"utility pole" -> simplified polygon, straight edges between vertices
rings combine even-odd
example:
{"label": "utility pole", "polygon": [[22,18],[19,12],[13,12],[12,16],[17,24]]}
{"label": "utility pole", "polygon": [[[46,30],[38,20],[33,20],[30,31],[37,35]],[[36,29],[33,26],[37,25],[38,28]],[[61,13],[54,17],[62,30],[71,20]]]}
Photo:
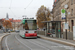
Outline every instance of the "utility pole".
{"label": "utility pole", "polygon": [[[65,14],[66,19],[65,20],[65,24],[67,24],[67,10],[66,12],[66,16]],[[66,30],[66,41],[67,39],[67,28]]]}
{"label": "utility pole", "polygon": [[[65,24],[67,24],[67,11],[66,9],[65,12],[66,13],[65,16],[66,17],[65,20]],[[69,8],[68,7],[67,3],[64,7],[65,9]],[[67,39],[67,28],[65,32],[66,34],[66,41]]]}

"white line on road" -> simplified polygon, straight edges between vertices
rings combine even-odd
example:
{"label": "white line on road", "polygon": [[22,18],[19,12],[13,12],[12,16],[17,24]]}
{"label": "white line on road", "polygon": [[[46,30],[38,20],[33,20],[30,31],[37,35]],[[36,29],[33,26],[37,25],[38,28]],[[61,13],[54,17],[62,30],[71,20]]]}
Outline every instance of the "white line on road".
{"label": "white line on road", "polygon": [[7,50],[9,50],[7,42],[8,36],[7,36],[5,40],[5,45],[6,43]]}
{"label": "white line on road", "polygon": [[62,46],[60,45],[65,46],[64,44],[59,44],[55,42],[50,41],[42,39],[37,39],[44,42],[54,44],[52,45]]}
{"label": "white line on road", "polygon": [[[32,41],[32,42],[30,41],[32,40],[27,40],[27,41],[36,45],[41,47],[45,49],[48,49],[46,48],[45,47],[40,45],[37,43],[37,44]],[[48,50],[50,50],[49,48]]]}
{"label": "white line on road", "polygon": [[[75,44],[70,42],[65,41],[56,39],[45,37],[42,38],[54,41],[57,41],[61,43],[65,43],[70,45],[75,46]],[[41,35],[40,37],[42,37]]]}
{"label": "white line on road", "polygon": [[32,50],[30,47],[20,41],[16,36],[15,34],[15,38],[21,43],[25,46],[29,48],[31,50]]}

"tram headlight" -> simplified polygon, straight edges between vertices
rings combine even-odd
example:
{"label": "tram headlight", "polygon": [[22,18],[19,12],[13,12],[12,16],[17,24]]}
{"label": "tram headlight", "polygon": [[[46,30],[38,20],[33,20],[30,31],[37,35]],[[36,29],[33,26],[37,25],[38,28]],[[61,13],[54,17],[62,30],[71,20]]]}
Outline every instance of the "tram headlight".
{"label": "tram headlight", "polygon": [[37,31],[33,32],[36,33],[37,33]]}
{"label": "tram headlight", "polygon": [[25,32],[28,33],[28,31]]}

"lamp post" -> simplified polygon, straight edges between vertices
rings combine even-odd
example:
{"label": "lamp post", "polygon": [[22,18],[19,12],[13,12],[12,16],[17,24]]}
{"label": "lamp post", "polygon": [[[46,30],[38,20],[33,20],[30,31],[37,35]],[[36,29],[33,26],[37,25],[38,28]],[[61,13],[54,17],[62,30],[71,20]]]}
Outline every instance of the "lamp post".
{"label": "lamp post", "polygon": [[[65,17],[65,24],[67,24],[67,11],[66,10],[68,7],[67,3],[64,7],[65,9],[66,14]],[[67,28],[65,32],[66,34],[66,41],[67,39]]]}

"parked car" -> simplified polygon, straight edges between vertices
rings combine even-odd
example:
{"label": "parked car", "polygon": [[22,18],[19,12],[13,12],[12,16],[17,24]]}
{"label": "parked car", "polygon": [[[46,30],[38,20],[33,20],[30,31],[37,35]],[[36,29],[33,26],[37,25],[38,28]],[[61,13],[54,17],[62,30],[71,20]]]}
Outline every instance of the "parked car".
{"label": "parked car", "polygon": [[6,33],[6,29],[3,29],[3,32]]}
{"label": "parked car", "polygon": [[3,30],[0,29],[0,33],[3,33]]}
{"label": "parked car", "polygon": [[9,33],[12,31],[8,30],[8,34]]}
{"label": "parked car", "polygon": [[15,30],[15,32],[21,32],[19,30]]}

